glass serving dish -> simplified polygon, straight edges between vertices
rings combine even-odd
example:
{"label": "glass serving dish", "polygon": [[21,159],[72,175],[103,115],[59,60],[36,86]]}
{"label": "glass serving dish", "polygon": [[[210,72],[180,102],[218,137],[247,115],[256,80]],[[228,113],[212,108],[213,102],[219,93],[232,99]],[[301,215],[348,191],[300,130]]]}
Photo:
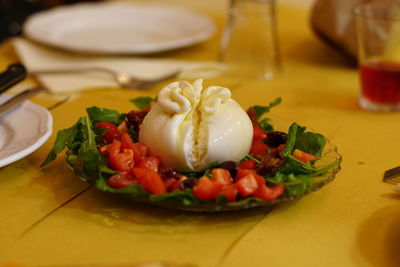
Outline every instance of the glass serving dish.
{"label": "glass serving dish", "polygon": [[[334,162],[338,163],[334,167],[329,169],[324,175],[315,177],[313,179],[313,186],[307,190],[302,194],[294,196],[290,196],[284,195],[278,199],[273,201],[267,201],[252,197],[248,199],[234,202],[218,203],[214,201],[200,201],[197,203],[189,205],[184,204],[183,202],[172,199],[160,201],[155,201],[147,197],[139,197],[133,194],[125,193],[115,193],[107,192],[111,195],[117,195],[124,198],[128,201],[132,201],[136,202],[149,204],[163,208],[185,211],[198,212],[212,212],[235,211],[261,207],[267,208],[285,202],[291,201],[302,198],[305,195],[320,189],[335,179],[335,175],[340,171],[342,158],[338,152],[336,147],[327,140],[327,142],[324,148],[321,158],[316,161],[314,166],[319,168],[321,167],[328,166]],[[80,175],[80,173],[70,166],[80,178],[86,182],[90,183],[91,181]],[[97,188],[95,184],[93,186]]]}

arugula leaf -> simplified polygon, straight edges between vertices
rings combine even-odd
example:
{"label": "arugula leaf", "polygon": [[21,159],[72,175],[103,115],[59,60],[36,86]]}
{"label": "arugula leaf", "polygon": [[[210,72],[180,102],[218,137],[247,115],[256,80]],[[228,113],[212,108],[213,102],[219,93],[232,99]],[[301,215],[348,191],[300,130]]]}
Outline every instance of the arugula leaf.
{"label": "arugula leaf", "polygon": [[147,198],[149,194],[143,189],[141,185],[137,184],[131,185],[123,188],[117,189],[112,187],[107,184],[105,179],[97,179],[95,183],[96,188],[97,188],[102,191],[107,192],[113,193],[126,194],[135,199],[145,199]]}
{"label": "arugula leaf", "polygon": [[282,99],[279,97],[278,97],[270,103],[269,104],[268,106],[258,106],[260,105],[253,106],[253,108],[256,113],[257,120],[258,119],[260,119],[265,113],[269,112],[271,108],[281,103]]}
{"label": "arugula leaf", "polygon": [[133,142],[138,142],[138,136],[136,132],[133,128],[128,128],[128,133],[130,134],[130,138],[131,137]]}
{"label": "arugula leaf", "polygon": [[90,118],[93,123],[102,122],[110,122],[116,125],[119,125],[123,120],[125,116],[125,115],[115,110],[108,109],[104,108],[100,108],[95,106],[88,108],[86,110]]}
{"label": "arugula leaf", "polygon": [[191,205],[195,203],[198,201],[195,197],[190,190],[178,190],[173,192],[165,194],[154,195],[150,195],[150,201],[152,202],[171,201],[178,201],[185,205]]}
{"label": "arugula leaf", "polygon": [[241,206],[248,205],[252,203],[258,203],[263,201],[262,199],[254,197],[246,197],[246,198],[233,202],[229,202],[228,205],[231,206]]}
{"label": "arugula leaf", "polygon": [[308,132],[306,132],[299,136],[296,141],[295,148],[318,157],[320,157],[325,146],[326,142],[326,140],[324,136],[318,133]]}
{"label": "arugula leaf", "polygon": [[261,161],[257,159],[250,154],[248,154],[244,156],[243,158],[240,162],[249,160],[253,160],[257,163],[255,164],[260,164],[261,162]]}
{"label": "arugula leaf", "polygon": [[274,127],[270,122],[270,118],[265,118],[261,120],[260,119],[259,123],[262,128],[266,131],[268,132],[270,131],[274,131]]}
{"label": "arugula leaf", "polygon": [[40,166],[40,167],[44,167],[45,166],[54,160],[55,160],[58,154],[63,151],[63,150],[67,145],[72,144],[77,134],[78,130],[78,126],[80,122],[80,120],[78,120],[74,125],[69,128],[68,128],[58,131],[57,136],[52,148],[44,161]]}
{"label": "arugula leaf", "polygon": [[288,193],[293,196],[301,194],[313,187],[313,177],[319,176],[325,174],[333,165],[318,168],[312,165],[312,163],[303,163],[292,156],[293,151],[297,149],[316,156],[320,156],[326,143],[325,137],[321,134],[309,132],[305,132],[306,128],[293,123],[289,128],[286,146],[282,153],[285,155],[286,162],[273,177],[267,177],[268,181],[273,183],[286,185]]}
{"label": "arugula leaf", "polygon": [[285,156],[288,156],[292,154],[295,148],[297,138],[303,134],[306,128],[304,127],[302,127],[295,123],[293,123],[289,128],[289,130],[287,136],[286,146],[283,151],[282,151]]}
{"label": "arugula leaf", "polygon": [[156,101],[156,99],[149,97],[139,97],[137,98],[129,100],[139,109],[141,110],[146,108],[150,107],[150,103],[153,101]]}
{"label": "arugula leaf", "polygon": [[82,125],[83,143],[82,141],[81,147],[79,151],[81,153],[90,152],[96,151],[98,154],[96,141],[95,139],[96,135],[92,129],[92,125],[91,121],[89,117],[85,117],[85,119]]}
{"label": "arugula leaf", "polygon": [[283,155],[287,156],[291,155],[296,148],[302,151],[313,155],[318,157],[321,156],[323,150],[326,144],[326,140],[324,136],[318,133],[309,132],[305,132],[306,128],[298,125],[294,122],[289,128],[287,140],[285,149],[283,151]]}

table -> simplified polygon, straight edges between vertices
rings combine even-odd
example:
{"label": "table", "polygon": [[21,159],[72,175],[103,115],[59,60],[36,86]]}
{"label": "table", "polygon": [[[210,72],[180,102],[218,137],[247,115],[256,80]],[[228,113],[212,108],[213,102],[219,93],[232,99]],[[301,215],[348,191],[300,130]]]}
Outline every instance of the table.
{"label": "table", "polygon": [[[400,266],[400,196],[392,193],[390,186],[381,181],[384,170],[399,165],[400,137],[400,113],[374,113],[361,110],[357,105],[358,85],[357,71],[347,65],[340,56],[318,40],[309,29],[307,10],[280,5],[278,9],[278,21],[284,71],[274,81],[253,81],[222,77],[207,80],[205,84],[229,86],[236,100],[244,107],[256,104],[265,104],[280,96],[284,101],[270,113],[270,117],[278,129],[292,120],[326,135],[343,156],[342,169],[332,183],[300,200],[275,207],[271,212],[260,210],[218,214],[194,214],[141,206],[126,202],[90,188],[69,170],[61,157],[46,168],[39,167],[55,138],[55,134],[36,152],[0,170],[0,263],[6,266],[94,266],[155,264],[150,266],[343,266]],[[78,117],[83,115],[86,107],[94,105],[128,111],[133,107],[128,100],[140,96],[155,96],[162,85],[146,91],[122,90],[89,90],[73,96],[70,100],[51,110],[54,120],[54,132],[70,126]],[[216,34],[208,43],[162,55],[170,58],[212,60],[216,57],[226,2],[220,1],[210,10],[205,1],[187,1],[205,9],[216,21],[219,28]],[[0,68],[18,59],[9,42],[0,46]],[[41,95],[31,101],[47,107],[58,101],[58,97]],[[27,84],[35,84],[34,80],[28,80]]]}

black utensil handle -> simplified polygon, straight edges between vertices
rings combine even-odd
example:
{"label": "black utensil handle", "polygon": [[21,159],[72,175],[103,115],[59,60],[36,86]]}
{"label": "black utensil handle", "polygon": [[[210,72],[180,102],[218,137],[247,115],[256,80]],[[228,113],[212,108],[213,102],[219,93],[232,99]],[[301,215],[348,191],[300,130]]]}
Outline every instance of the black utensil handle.
{"label": "black utensil handle", "polygon": [[14,63],[14,64],[9,65],[6,71],[0,73],[0,94],[4,92],[14,85],[26,78],[27,74],[27,71],[23,64],[18,63]]}

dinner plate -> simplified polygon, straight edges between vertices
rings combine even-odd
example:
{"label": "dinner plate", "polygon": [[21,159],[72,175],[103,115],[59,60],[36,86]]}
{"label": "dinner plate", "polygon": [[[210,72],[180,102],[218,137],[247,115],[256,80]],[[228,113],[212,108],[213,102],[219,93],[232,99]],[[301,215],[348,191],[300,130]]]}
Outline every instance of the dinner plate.
{"label": "dinner plate", "polygon": [[171,6],[153,5],[143,5],[128,3],[114,3],[83,3],[58,7],[37,13],[28,18],[24,26],[24,34],[29,38],[42,43],[63,49],[88,53],[125,54],[146,54],[180,48],[192,45],[206,40],[213,34],[215,27],[209,18],[185,9]]}
{"label": "dinner plate", "polygon": [[[26,100],[25,102],[0,115],[0,167],[8,165],[30,154],[39,148],[50,136],[52,132],[52,124],[53,120],[51,114],[44,108]],[[0,103],[4,102],[12,96],[8,95],[0,95]]]}

